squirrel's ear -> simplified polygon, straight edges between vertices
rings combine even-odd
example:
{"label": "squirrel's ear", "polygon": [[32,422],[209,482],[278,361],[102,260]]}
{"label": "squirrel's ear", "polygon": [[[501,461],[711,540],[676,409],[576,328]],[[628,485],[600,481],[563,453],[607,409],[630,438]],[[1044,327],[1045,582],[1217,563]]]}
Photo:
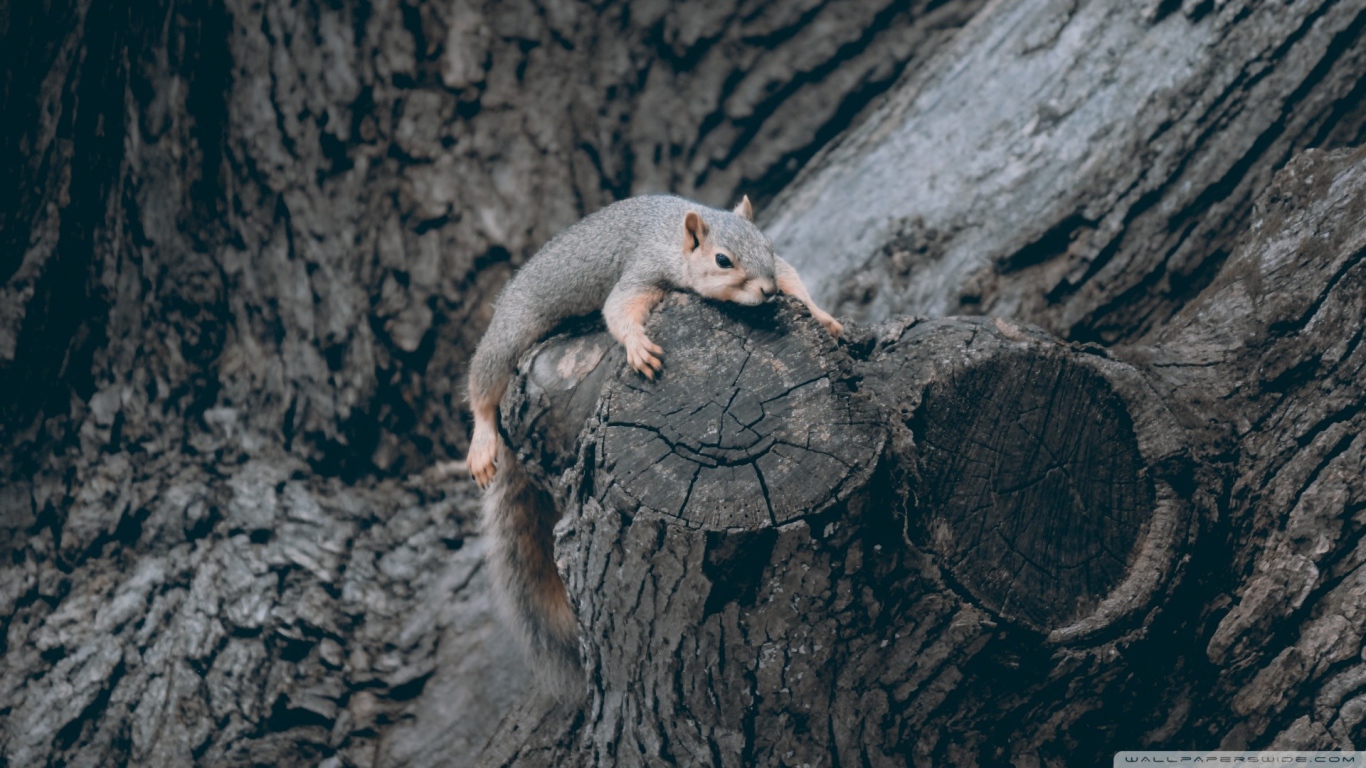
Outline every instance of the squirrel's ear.
{"label": "squirrel's ear", "polygon": [[746,194],[733,210],[733,213],[748,221],[753,221],[753,211],[751,202]]}
{"label": "squirrel's ear", "polygon": [[702,240],[706,238],[709,228],[700,215],[694,211],[690,211],[685,215],[684,226],[685,230],[684,249],[686,253],[690,253],[700,246]]}

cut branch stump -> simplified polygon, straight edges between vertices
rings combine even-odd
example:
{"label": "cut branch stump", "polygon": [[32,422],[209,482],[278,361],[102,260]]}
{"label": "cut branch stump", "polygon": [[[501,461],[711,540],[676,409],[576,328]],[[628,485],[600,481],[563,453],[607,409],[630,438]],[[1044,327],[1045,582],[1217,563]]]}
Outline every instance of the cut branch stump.
{"label": "cut branch stump", "polygon": [[581,625],[587,685],[581,711],[551,716],[551,704],[528,705],[507,720],[484,761],[491,765],[646,765],[658,760],[702,765],[817,764],[833,753],[876,755],[875,765],[909,749],[941,689],[935,679],[970,661],[996,632],[1012,632],[1038,648],[1105,643],[1150,621],[1173,581],[1192,518],[1179,490],[1189,468],[1178,425],[1137,371],[1094,348],[1061,344],[1040,331],[982,318],[901,319],[873,328],[853,328],[838,345],[792,301],[749,309],[679,294],[654,314],[648,333],[666,350],[665,370],[652,382],[627,368],[613,339],[600,329],[578,329],[530,351],[502,406],[507,438],[565,515],[556,528],[556,554]]}

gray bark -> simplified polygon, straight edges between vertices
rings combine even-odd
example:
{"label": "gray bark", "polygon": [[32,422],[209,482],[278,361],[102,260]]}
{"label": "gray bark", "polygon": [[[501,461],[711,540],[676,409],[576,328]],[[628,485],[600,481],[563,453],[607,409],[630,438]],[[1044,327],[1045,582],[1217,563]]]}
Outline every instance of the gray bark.
{"label": "gray bark", "polygon": [[466,361],[505,278],[555,231],[619,196],[668,188],[725,206],[742,192],[769,199],[816,150],[971,16],[982,3],[814,2],[776,6],[722,3],[684,12],[659,3],[418,2],[104,3],[72,0],[0,7],[0,357],[0,637],[0,763],[11,765],[438,765],[470,757],[531,680],[488,605],[472,487],[422,472],[465,451],[468,423],[459,389]]}
{"label": "gray bark", "polygon": [[[1349,152],[1309,152],[1288,164],[1253,209],[1250,230],[1211,285],[1164,327],[1145,336],[1124,355],[1154,372],[1163,395],[1190,404],[1213,464],[1225,479],[1204,546],[1222,555],[1202,565],[1210,584],[1202,608],[1188,619],[1198,627],[1214,693],[1184,690],[1176,698],[1191,724],[1205,728],[1229,748],[1268,743],[1291,749],[1365,744],[1359,682],[1366,670],[1361,663],[1363,576],[1362,525],[1366,499],[1366,351],[1361,343],[1366,307],[1366,151]],[[1204,709],[1212,699],[1227,702],[1221,709]],[[1179,676],[1169,675],[1168,686],[1177,691]]]}
{"label": "gray bark", "polygon": [[[914,736],[933,727],[945,695],[998,662],[1002,648],[1105,658],[1116,646],[1138,644],[1167,604],[1196,528],[1186,490],[1195,467],[1176,420],[1139,372],[1096,349],[1064,345],[1040,331],[982,319],[905,319],[852,333],[838,349],[811,318],[795,318],[794,301],[774,311],[735,310],[695,301],[667,305],[652,319],[651,336],[666,349],[667,367],[659,382],[646,382],[605,352],[613,342],[601,332],[554,339],[527,357],[523,376],[502,405],[509,433],[563,508],[555,549],[581,624],[587,684],[581,708],[530,701],[495,734],[482,764],[524,766],[898,764],[944,758]],[[977,735],[985,724],[977,713],[956,736]],[[577,440],[563,440],[565,423],[581,424],[589,416]],[[572,404],[585,395],[599,404],[591,415]]]}
{"label": "gray bark", "polygon": [[1360,3],[1329,0],[1289,3],[1016,0],[994,3],[946,47],[908,74],[876,112],[820,155],[761,217],[782,254],[820,287],[816,297],[839,314],[877,321],[901,313],[1015,316],[1067,339],[1123,344],[1159,326],[1208,285],[1252,220],[1252,201],[1295,153],[1307,147],[1355,146],[1366,140],[1366,11]]}
{"label": "gray bark", "polygon": [[[0,417],[0,716],[0,762],[16,765],[436,765],[469,761],[510,706],[485,762],[629,762],[603,754],[672,755],[681,762],[765,761],[1018,764],[1097,762],[1124,746],[1347,746],[1363,742],[1361,520],[1363,509],[1363,156],[1300,151],[1362,142],[1366,13],[1354,2],[1224,3],[1014,2],[721,4],[685,11],[654,3],[69,3],[0,8]],[[574,516],[563,529],[595,676],[588,710],[525,698],[530,678],[489,609],[471,487],[425,470],[466,448],[460,377],[498,286],[552,233],[617,196],[667,188],[722,206],[744,191],[761,200],[780,248],[843,315],[887,323],[853,334],[840,350],[780,349],[814,330],[777,334],[754,352],[822,366],[878,408],[895,412],[875,464],[828,462],[809,473],[832,503],[796,501],[779,524],[773,497],[740,525],[724,526],[720,496],[696,520],[626,511],[661,482],[608,498],[611,481],[554,487]],[[544,395],[548,418],[517,442],[549,481],[585,476],[580,427],[601,418],[598,390],[633,383],[608,344],[589,382]],[[951,456],[984,456],[953,430],[952,409],[977,414],[970,433],[1002,440],[989,509],[963,497]],[[974,514],[1018,523],[1036,487],[1087,493],[1039,518],[1056,536],[1023,526],[1007,545],[971,537]],[[1083,570],[1047,568],[1012,581],[980,562],[1049,556],[1063,543]],[[1099,424],[1050,436],[1033,405],[1045,403]],[[1086,457],[1045,461],[1017,448],[1033,431]],[[1021,322],[890,320],[905,312],[1014,314]],[[1078,515],[1113,487],[1114,529]],[[729,452],[758,446],[695,443],[695,467]],[[592,553],[630,564],[633,581],[593,568]],[[1067,486],[1078,469],[1111,471],[1112,480]],[[630,491],[625,463],[592,466]],[[1047,337],[1122,344],[1109,351],[1061,345]],[[667,414],[641,398],[630,423]],[[1030,397],[970,412],[1004,390]],[[836,132],[858,123],[839,145],[807,163]],[[1179,433],[1187,452],[1160,447]]]}
{"label": "gray bark", "polygon": [[[899,319],[853,333],[833,359],[796,325],[769,347],[778,358],[805,344],[804,361],[828,360],[818,391],[848,408],[807,408],[785,419],[784,428],[818,435],[810,414],[884,411],[843,446],[877,453],[877,467],[846,456],[832,475],[812,461],[804,511],[753,515],[743,503],[772,497],[736,481],[734,497],[696,501],[696,444],[725,443],[728,424],[748,422],[740,392],[782,388],[779,381],[728,390],[738,375],[782,377],[790,365],[753,365],[714,306],[666,307],[653,321],[671,332],[669,382],[649,385],[603,354],[582,356],[603,334],[554,339],[527,359],[523,381],[504,404],[504,417],[564,509],[555,548],[581,623],[587,681],[581,704],[528,700],[496,733],[480,764],[503,766],[1101,763],[1125,748],[1351,749],[1361,742],[1363,597],[1361,532],[1366,472],[1366,151],[1307,154],[1288,165],[1258,204],[1254,225],[1208,288],[1161,331],[1113,354],[1000,319]],[[556,421],[583,422],[570,390],[600,403],[575,442]],[[732,472],[766,477],[763,449],[729,457]],[[611,439],[615,431],[640,432],[640,399],[658,404],[643,442]],[[680,390],[721,408],[667,405]],[[764,340],[766,324],[753,320],[745,341]],[[621,490],[643,475],[650,497]]]}

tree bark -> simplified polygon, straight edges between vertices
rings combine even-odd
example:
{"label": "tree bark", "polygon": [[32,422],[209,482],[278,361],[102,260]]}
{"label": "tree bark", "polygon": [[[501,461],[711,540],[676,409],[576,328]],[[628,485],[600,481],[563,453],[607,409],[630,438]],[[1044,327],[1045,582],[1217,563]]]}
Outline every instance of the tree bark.
{"label": "tree bark", "polygon": [[4,655],[0,659],[0,762],[9,765],[441,765],[476,751],[531,679],[490,611],[471,487],[421,473],[465,451],[468,422],[459,388],[467,359],[489,316],[490,300],[513,269],[559,229],[621,195],[669,189],[728,206],[739,193],[770,199],[811,155],[969,18],[983,2],[815,2],[755,8],[726,3],[685,11],[651,3],[248,2],[107,4],[71,0],[0,7],[0,298],[0,607]]}
{"label": "tree bark", "polygon": [[[1366,14],[1353,2],[1127,4],[1054,0],[720,4],[685,11],[654,3],[98,3],[73,0],[0,8],[0,339],[0,714],[0,763],[19,765],[440,765],[470,761],[511,706],[484,762],[588,764],[670,756],[687,763],[1076,764],[1128,746],[1340,747],[1362,742],[1361,520],[1363,509],[1363,156],[1300,151],[1362,142]],[[532,681],[490,610],[472,487],[430,470],[467,446],[459,381],[498,287],[552,233],[618,196],[669,189],[718,205],[750,192],[782,251],[841,314],[872,323],[836,348],[795,314],[723,316],[733,341],[758,360],[821,371],[822,397],[768,373],[751,382],[791,407],[770,423],[706,378],[714,436],[679,418],[691,392],[641,390],[602,336],[579,335],[553,369],[573,384],[514,393],[541,422],[519,421],[517,446],[570,514],[560,531],[593,672],[586,709],[525,698]],[[738,509],[708,476],[750,465],[760,495]],[[1015,321],[895,319],[909,312],[1014,315]],[[688,338],[678,338],[662,388],[683,383]],[[798,440],[797,421],[859,437]],[[670,428],[673,462],[645,461]],[[742,374],[735,349],[706,370]],[[1106,526],[1077,510],[1109,509]]]}
{"label": "tree bark", "polygon": [[[652,319],[651,336],[666,349],[667,367],[659,382],[646,382],[624,367],[604,333],[563,337],[530,354],[502,409],[510,434],[565,511],[555,546],[582,628],[588,689],[582,711],[553,713],[533,705],[505,723],[484,759],[486,765],[827,764],[833,756],[863,764],[899,764],[920,746],[906,736],[926,729],[938,701],[997,635],[1040,651],[1085,649],[1139,636],[1165,603],[1194,527],[1185,491],[1193,468],[1176,422],[1140,374],[1098,350],[1071,346],[1005,321],[906,319],[859,331],[837,349],[810,318],[794,318],[795,301],[774,312],[740,310],[691,300],[668,305]],[[580,397],[599,403],[576,441],[563,439],[588,414],[571,404]]]}
{"label": "tree bark", "polygon": [[760,217],[781,253],[821,288],[815,297],[840,315],[878,321],[899,313],[999,315],[1034,323],[1067,340],[1129,343],[1165,323],[1209,284],[1253,219],[1252,202],[1295,153],[1307,148],[1352,147],[1366,140],[1366,12],[1359,3],[1319,0],[1304,3],[1014,0],[993,4],[947,46],[907,75],[874,114],[821,153]]}
{"label": "tree bark", "polygon": [[[1361,526],[1366,497],[1366,353],[1361,344],[1366,308],[1366,151],[1306,153],[1283,170],[1254,208],[1251,230],[1208,289],[1167,324],[1124,353],[1156,373],[1163,396],[1185,401],[1204,428],[1208,455],[1222,476],[1217,518],[1211,520],[1207,547],[1221,556],[1206,564],[1209,594],[1189,621],[1201,629],[1202,653],[1211,665],[1210,692],[1184,691],[1178,701],[1191,701],[1190,727],[1204,728],[1230,749],[1269,743],[1285,748],[1348,747],[1366,742],[1362,729],[1359,642],[1363,632]],[[1174,691],[1181,677],[1172,673],[1167,684]]]}
{"label": "tree bark", "polygon": [[[808,494],[800,511],[753,510],[779,483],[730,482],[723,497],[696,496],[695,446],[727,440],[727,425],[749,422],[744,395],[790,365],[760,366],[712,336],[735,338],[715,306],[668,307],[652,321],[674,335],[666,379],[657,386],[639,379],[604,352],[604,334],[553,339],[526,359],[523,380],[504,403],[505,420],[565,509],[555,547],[581,622],[588,681],[582,705],[529,700],[503,724],[483,757],[482,765],[703,765],[1101,763],[1122,748],[1351,749],[1360,739],[1361,640],[1360,513],[1366,506],[1366,382],[1361,322],[1366,313],[1366,151],[1308,154],[1289,165],[1259,204],[1256,224],[1206,291],[1162,331],[1114,356],[1095,345],[1063,344],[1042,331],[1000,319],[896,319],[870,329],[853,326],[843,371],[818,388],[849,408],[810,408],[784,419],[784,429],[819,435],[812,413],[833,424],[866,423],[869,433],[841,441],[846,450],[869,449],[877,460],[842,458],[831,476],[817,460],[794,490]],[[825,359],[795,323],[773,355],[805,345],[805,361]],[[599,403],[596,413],[559,406],[578,388]],[[751,450],[731,460],[763,479],[763,452]],[[692,404],[728,402],[730,407],[670,406],[675,392],[690,392]],[[881,418],[841,418],[868,405],[882,409]],[[734,349],[766,339],[762,321]],[[587,416],[578,440],[562,437]],[[642,428],[640,400],[655,421]],[[622,429],[645,439],[612,439]]]}

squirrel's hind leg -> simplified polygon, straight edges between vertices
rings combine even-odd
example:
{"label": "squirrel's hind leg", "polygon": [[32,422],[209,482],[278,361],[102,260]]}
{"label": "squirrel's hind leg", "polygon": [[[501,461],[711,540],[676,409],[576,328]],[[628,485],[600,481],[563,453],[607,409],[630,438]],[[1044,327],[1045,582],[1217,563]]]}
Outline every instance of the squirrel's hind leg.
{"label": "squirrel's hind leg", "polygon": [[479,397],[472,393],[471,404],[474,420],[474,427],[469,450],[466,458],[468,470],[480,488],[486,488],[492,480],[496,471],[495,461],[501,441],[496,426],[498,403],[501,397],[495,399],[490,396]]}

